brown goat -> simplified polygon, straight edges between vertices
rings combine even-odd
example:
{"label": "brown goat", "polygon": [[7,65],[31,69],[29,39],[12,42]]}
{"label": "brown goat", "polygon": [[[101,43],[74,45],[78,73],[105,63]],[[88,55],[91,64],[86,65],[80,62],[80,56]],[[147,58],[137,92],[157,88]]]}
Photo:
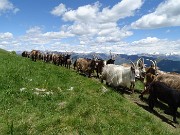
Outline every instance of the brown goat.
{"label": "brown goat", "polygon": [[35,50],[32,50],[30,54],[32,61],[36,61],[36,60],[38,56],[39,51]]}
{"label": "brown goat", "polygon": [[[161,74],[157,76],[156,76],[152,74],[147,74],[146,77],[146,84],[145,84],[147,88],[152,82],[161,82],[163,83],[170,88],[180,90],[180,74],[162,73],[164,74]],[[142,95],[149,94],[149,89],[146,89],[141,93],[140,98],[141,98],[144,96]]]}
{"label": "brown goat", "polygon": [[146,76],[146,82],[144,83],[145,87],[143,93],[142,91],[140,96],[142,99],[143,95],[150,93],[149,92],[149,90],[147,88],[153,81],[155,79],[156,75],[154,75],[151,73],[147,73]]}
{"label": "brown goat", "polygon": [[59,55],[57,54],[53,54],[52,57],[52,61],[54,65],[58,65],[59,67]]}
{"label": "brown goat", "polygon": [[180,74],[174,74],[166,73],[164,74],[158,75],[154,80],[154,81],[158,81],[166,84],[168,87],[179,90],[180,88]]}
{"label": "brown goat", "polygon": [[95,64],[95,69],[97,76],[98,79],[99,77],[99,73],[101,76],[103,68],[105,64],[104,65],[104,60],[99,59],[95,61],[96,65]]}
{"label": "brown goat", "polygon": [[67,59],[66,66],[69,70],[72,63],[72,59]]}
{"label": "brown goat", "polygon": [[146,68],[145,71],[146,69],[144,84],[144,90],[142,91],[140,96],[138,97],[142,98],[143,96],[144,95],[149,93],[149,90],[147,88],[153,81],[156,77],[157,73],[158,75],[157,70],[157,63],[155,61],[149,60],[153,63],[152,64],[151,66]]}
{"label": "brown goat", "polygon": [[88,73],[88,77],[91,77],[91,73],[94,71],[95,67],[95,61],[94,60],[90,60],[82,58],[78,58],[80,59],[77,59],[75,64],[77,69],[77,72],[81,71],[80,72],[85,74]]}

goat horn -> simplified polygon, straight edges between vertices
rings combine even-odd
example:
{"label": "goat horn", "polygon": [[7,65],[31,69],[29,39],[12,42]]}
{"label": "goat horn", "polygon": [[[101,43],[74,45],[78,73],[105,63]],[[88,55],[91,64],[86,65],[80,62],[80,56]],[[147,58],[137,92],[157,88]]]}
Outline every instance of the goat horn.
{"label": "goat horn", "polygon": [[155,59],[154,61],[156,69],[157,67],[157,63]]}
{"label": "goat horn", "polygon": [[142,58],[142,61],[143,67],[146,67],[146,64],[144,64],[144,58]]}
{"label": "goat horn", "polygon": [[109,53],[110,51],[110,56],[112,60],[112,54],[110,49]]}
{"label": "goat horn", "polygon": [[134,63],[130,60],[130,61],[134,67],[136,67]]}
{"label": "goat horn", "polygon": [[156,66],[153,60],[149,60],[153,63],[154,67]]}
{"label": "goat horn", "polygon": [[115,55],[112,55],[112,59],[116,58],[115,57]]}
{"label": "goat horn", "polygon": [[118,56],[118,54],[116,54],[115,57],[116,59]]}
{"label": "goat horn", "polygon": [[141,59],[140,57],[137,61],[136,66],[138,66],[138,64]]}

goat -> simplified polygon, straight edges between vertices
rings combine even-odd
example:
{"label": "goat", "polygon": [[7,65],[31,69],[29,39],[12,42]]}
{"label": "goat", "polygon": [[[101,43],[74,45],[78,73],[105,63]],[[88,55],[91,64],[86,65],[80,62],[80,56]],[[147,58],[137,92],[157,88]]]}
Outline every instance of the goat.
{"label": "goat", "polygon": [[36,61],[36,60],[38,56],[39,51],[35,50],[32,50],[30,54],[32,61]]}
{"label": "goat", "polygon": [[157,100],[158,99],[168,104],[169,107],[172,111],[173,116],[173,120],[176,124],[177,123],[176,118],[177,109],[180,105],[180,89],[178,90],[176,90],[167,86],[165,83],[157,81],[153,81],[155,82],[152,82],[148,88],[150,93],[148,100],[149,100],[149,107],[152,111],[154,106],[154,105]]}
{"label": "goat", "polygon": [[88,77],[91,77],[91,73],[94,71],[95,67],[95,60],[91,60],[82,58],[80,58],[76,60],[74,66],[76,65],[77,69],[77,72],[81,71],[79,72],[84,73],[86,73],[84,74],[88,73]]}
{"label": "goat", "polygon": [[134,90],[135,82],[135,77],[139,77],[139,72],[136,67],[134,63],[133,62],[131,67],[123,67],[125,66],[111,64],[107,65],[104,66],[101,78],[101,81],[102,83],[104,79],[106,82],[106,84],[116,87],[121,86],[126,87],[130,87],[130,88],[133,94]]}
{"label": "goat", "polygon": [[150,93],[149,92],[147,88],[152,82],[156,77],[158,75],[157,70],[157,62],[155,61],[149,60],[153,63],[152,64],[150,67],[146,68],[145,77],[146,81],[145,79],[143,83],[144,83],[144,90],[142,91],[140,96],[138,97],[143,98],[143,95]]}

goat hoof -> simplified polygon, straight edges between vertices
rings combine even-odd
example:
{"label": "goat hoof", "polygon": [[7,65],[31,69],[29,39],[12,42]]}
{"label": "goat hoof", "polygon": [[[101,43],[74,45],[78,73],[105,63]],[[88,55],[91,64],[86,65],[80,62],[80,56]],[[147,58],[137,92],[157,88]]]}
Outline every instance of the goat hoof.
{"label": "goat hoof", "polygon": [[152,106],[149,106],[149,111],[152,113],[154,113],[154,110]]}
{"label": "goat hoof", "polygon": [[175,124],[179,124],[177,120],[173,120],[173,121]]}
{"label": "goat hoof", "polygon": [[165,110],[164,113],[170,115],[173,113],[169,110]]}
{"label": "goat hoof", "polygon": [[130,94],[134,94],[133,90],[132,92],[131,90]]}

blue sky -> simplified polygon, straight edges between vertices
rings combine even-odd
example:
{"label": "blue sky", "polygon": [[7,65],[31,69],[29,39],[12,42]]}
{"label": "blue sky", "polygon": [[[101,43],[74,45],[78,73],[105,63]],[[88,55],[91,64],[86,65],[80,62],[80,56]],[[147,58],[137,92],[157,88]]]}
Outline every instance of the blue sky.
{"label": "blue sky", "polygon": [[29,51],[33,49],[55,51],[93,52],[103,52],[108,53],[110,50],[115,53],[135,54],[140,53],[180,54],[180,33],[180,0],[107,0],[109,1],[101,0],[98,1],[94,0],[21,0],[0,0],[0,48],[7,50],[23,51],[25,50]]}

